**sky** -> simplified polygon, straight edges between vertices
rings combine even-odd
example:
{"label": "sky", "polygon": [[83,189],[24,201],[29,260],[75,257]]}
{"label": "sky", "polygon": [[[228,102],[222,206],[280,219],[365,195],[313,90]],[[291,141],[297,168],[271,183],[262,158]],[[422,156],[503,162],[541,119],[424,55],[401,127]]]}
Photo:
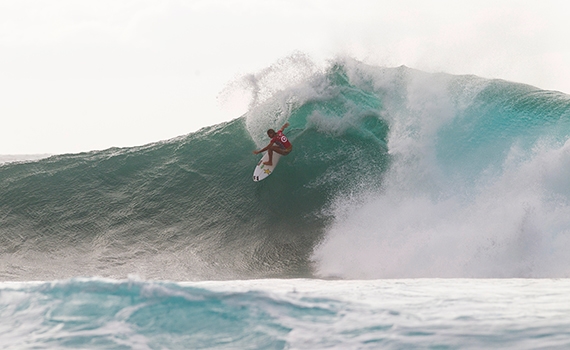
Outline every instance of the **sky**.
{"label": "sky", "polygon": [[140,145],[184,135],[204,127],[237,118],[246,112],[247,101],[229,102],[220,96],[228,85],[245,75],[257,72],[290,55],[301,51],[320,65],[338,56],[348,56],[370,64],[389,67],[403,65],[426,71],[476,75],[525,83],[545,89],[570,93],[570,31],[567,2],[558,0],[465,0],[461,1],[423,0],[160,0],[0,0],[0,154],[61,154]]}

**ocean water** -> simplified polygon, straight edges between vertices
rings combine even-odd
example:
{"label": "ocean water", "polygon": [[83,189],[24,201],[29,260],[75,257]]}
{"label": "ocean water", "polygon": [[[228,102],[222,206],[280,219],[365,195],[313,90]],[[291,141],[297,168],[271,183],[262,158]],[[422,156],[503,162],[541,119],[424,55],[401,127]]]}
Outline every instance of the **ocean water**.
{"label": "ocean water", "polygon": [[[570,96],[519,83],[468,76],[421,72],[404,66],[393,68],[370,66],[348,59],[335,60],[323,69],[297,54],[234,83],[232,88],[252,96],[248,112],[239,118],[173,139],[137,147],[112,149],[0,164],[0,348],[233,348],[564,348],[569,346],[570,200]],[[290,122],[286,133],[295,147],[269,178],[257,184],[250,178],[258,158],[251,151],[268,143],[265,130]]]}
{"label": "ocean water", "polygon": [[0,348],[7,349],[260,349],[404,349],[410,348],[435,349],[508,349],[567,348],[570,344],[570,305],[568,297],[569,280],[505,279],[435,279],[359,280],[275,279],[193,282],[151,282],[132,279],[119,281],[92,278],[49,282],[7,282],[0,284]]}

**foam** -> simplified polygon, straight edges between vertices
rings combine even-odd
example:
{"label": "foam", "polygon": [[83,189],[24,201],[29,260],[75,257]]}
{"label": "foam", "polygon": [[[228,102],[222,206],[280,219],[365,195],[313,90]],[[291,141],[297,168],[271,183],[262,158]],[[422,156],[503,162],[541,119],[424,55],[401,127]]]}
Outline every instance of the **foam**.
{"label": "foam", "polygon": [[[528,113],[536,113],[535,106],[547,102],[536,95],[524,95],[526,87],[501,83],[504,93],[488,81],[483,83],[478,79],[462,79],[461,91],[456,89],[457,81],[451,77],[431,76],[407,71],[407,76],[397,81],[402,84],[400,101],[388,106],[383,116],[390,121],[389,152],[393,161],[384,181],[382,191],[368,191],[359,202],[351,197],[337,199],[332,209],[336,218],[323,242],[314,252],[318,275],[352,278],[462,277],[570,277],[570,259],[566,253],[570,248],[570,162],[569,143],[564,136],[567,113],[559,117],[556,134],[552,132],[549,111],[529,117]],[[477,138],[489,135],[472,125],[497,122],[497,138],[488,138],[484,148]],[[386,76],[378,79],[369,70],[368,75],[379,92],[387,86]],[[454,145],[465,147],[464,159],[444,156],[453,150]],[[515,110],[511,103],[525,99],[526,110]],[[473,127],[470,138],[453,140],[454,133],[460,135]],[[502,106],[488,111],[487,106],[495,104]],[[502,100],[503,95],[515,96],[520,91],[518,96]],[[493,154],[485,153],[495,145]],[[559,108],[558,102],[551,108]],[[529,127],[522,125],[527,120]]]}

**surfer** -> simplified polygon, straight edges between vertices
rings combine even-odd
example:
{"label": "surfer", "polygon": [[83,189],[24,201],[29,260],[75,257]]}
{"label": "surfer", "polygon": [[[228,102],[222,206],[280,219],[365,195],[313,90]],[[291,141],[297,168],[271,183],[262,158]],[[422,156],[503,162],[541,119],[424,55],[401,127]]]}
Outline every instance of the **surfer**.
{"label": "surfer", "polygon": [[271,129],[267,130],[267,134],[271,139],[270,143],[262,149],[253,151],[254,154],[258,154],[268,150],[268,161],[264,162],[265,165],[271,166],[272,164],[273,152],[276,152],[282,155],[287,155],[292,151],[292,146],[287,137],[283,134],[283,130],[289,126],[289,123],[285,123],[276,133],[275,130]]}

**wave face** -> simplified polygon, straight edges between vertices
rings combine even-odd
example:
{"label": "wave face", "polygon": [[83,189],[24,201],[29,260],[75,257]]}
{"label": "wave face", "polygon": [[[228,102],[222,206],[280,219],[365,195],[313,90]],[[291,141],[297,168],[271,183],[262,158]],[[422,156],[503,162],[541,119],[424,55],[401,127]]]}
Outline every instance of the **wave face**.
{"label": "wave face", "polygon": [[[349,278],[413,277],[519,277],[570,276],[570,162],[570,97],[561,93],[545,91],[526,85],[475,77],[425,73],[405,67],[393,68],[374,67],[348,60],[337,61],[322,71],[301,58],[294,56],[244,80],[253,97],[249,112],[240,118],[174,139],[145,146],[52,157],[29,163],[0,165],[0,279],[25,280],[96,275],[121,279],[131,272],[147,278],[179,280],[329,276]],[[256,184],[250,179],[258,157],[250,152],[267,144],[266,129],[279,127],[287,121],[290,125],[286,132],[295,147],[292,153],[282,159],[271,177]]]}

